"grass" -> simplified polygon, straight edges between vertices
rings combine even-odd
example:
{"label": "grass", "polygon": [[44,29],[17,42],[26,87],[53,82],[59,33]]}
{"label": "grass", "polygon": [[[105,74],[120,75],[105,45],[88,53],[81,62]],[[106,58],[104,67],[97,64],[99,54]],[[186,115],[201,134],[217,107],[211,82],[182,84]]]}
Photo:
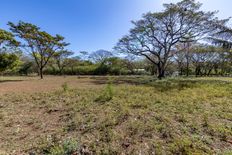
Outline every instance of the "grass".
{"label": "grass", "polygon": [[63,85],[62,89],[47,93],[19,94],[7,94],[1,97],[0,102],[0,152],[16,154],[24,153],[47,154],[70,154],[74,153],[99,154],[210,154],[232,154],[232,83],[230,78],[203,78],[181,79],[169,79],[157,81],[150,77],[115,77],[109,81],[107,77],[91,77],[91,83],[95,82],[95,87],[83,87],[70,88]]}

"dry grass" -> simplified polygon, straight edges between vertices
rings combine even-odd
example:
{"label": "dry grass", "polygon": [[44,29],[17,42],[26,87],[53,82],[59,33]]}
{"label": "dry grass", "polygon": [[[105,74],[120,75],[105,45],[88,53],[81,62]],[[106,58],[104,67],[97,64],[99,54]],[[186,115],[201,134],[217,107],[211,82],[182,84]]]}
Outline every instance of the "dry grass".
{"label": "dry grass", "polygon": [[[232,85],[230,78],[178,79],[169,79],[161,81],[154,81],[152,77],[65,77],[46,77],[45,80],[38,80],[35,78],[24,78],[18,77],[13,80],[21,79],[24,81],[10,81],[12,78],[7,78],[7,82],[0,83],[0,92],[2,93],[0,101],[0,154],[8,153],[17,154],[22,154],[26,152],[36,152],[39,154],[65,154],[67,147],[90,154],[191,154],[205,154],[226,153],[230,154],[232,150]],[[66,142],[71,139],[70,143]]]}

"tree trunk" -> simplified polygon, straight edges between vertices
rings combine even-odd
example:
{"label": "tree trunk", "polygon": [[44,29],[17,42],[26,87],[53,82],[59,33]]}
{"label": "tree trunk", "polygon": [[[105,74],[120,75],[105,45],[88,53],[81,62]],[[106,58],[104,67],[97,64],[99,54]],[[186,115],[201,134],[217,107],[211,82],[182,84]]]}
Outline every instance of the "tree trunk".
{"label": "tree trunk", "polygon": [[182,63],[180,62],[178,62],[178,67],[179,75],[182,76],[183,74],[183,70]]}
{"label": "tree trunk", "polygon": [[72,75],[74,75],[74,67],[73,66],[71,67]]}
{"label": "tree trunk", "polygon": [[198,77],[196,76],[200,75],[200,67],[198,66],[196,66],[195,71],[195,76]]}
{"label": "tree trunk", "polygon": [[210,68],[207,74],[207,76],[211,76],[210,75],[212,71],[212,68]]}
{"label": "tree trunk", "polygon": [[214,67],[215,74],[218,75],[218,67]]}
{"label": "tree trunk", "polygon": [[158,79],[160,79],[160,80],[165,77],[165,72],[164,68],[160,65],[157,65],[158,73]]}
{"label": "tree trunk", "polygon": [[40,76],[40,69],[38,67],[37,71],[37,75]]}
{"label": "tree trunk", "polygon": [[156,73],[157,67],[155,66],[151,66],[151,68],[149,69],[152,76],[155,76],[157,72]]}
{"label": "tree trunk", "polygon": [[161,71],[158,76],[158,80],[159,78],[160,80],[165,77],[164,72],[165,71]]}
{"label": "tree trunk", "polygon": [[60,77],[62,75],[62,71],[63,69],[61,65],[59,64],[61,63],[57,63],[58,68]]}
{"label": "tree trunk", "polygon": [[186,75],[188,78],[189,74],[189,61],[190,47],[190,42],[188,42],[187,45],[187,53],[186,57],[187,63],[186,61],[187,65],[186,63],[187,67],[186,65],[187,69]]}
{"label": "tree trunk", "polygon": [[62,73],[62,69],[59,68],[59,74],[61,77]]}
{"label": "tree trunk", "polygon": [[40,74],[40,78],[43,79],[43,68],[40,68],[40,73],[39,71]]}
{"label": "tree trunk", "polygon": [[183,74],[183,67],[181,67],[180,70],[180,76],[184,75]]}
{"label": "tree trunk", "polygon": [[189,60],[187,58],[187,70],[186,75],[188,78],[189,74]]}

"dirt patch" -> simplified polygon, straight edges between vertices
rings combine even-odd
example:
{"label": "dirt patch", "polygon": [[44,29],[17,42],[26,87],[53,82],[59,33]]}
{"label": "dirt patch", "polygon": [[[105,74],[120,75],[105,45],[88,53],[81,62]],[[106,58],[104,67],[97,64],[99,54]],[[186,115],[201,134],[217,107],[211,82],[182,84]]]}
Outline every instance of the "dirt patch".
{"label": "dirt patch", "polygon": [[[88,77],[68,76],[44,76],[46,77],[42,80],[37,77],[2,77],[2,79],[0,79],[0,96],[1,94],[14,93],[29,93],[44,92],[48,92],[62,89],[62,85],[67,82],[68,87],[72,89],[75,88],[94,88],[100,86],[98,85],[100,84],[96,83],[96,80]],[[104,82],[101,83],[104,84]],[[106,79],[101,79],[104,80]]]}

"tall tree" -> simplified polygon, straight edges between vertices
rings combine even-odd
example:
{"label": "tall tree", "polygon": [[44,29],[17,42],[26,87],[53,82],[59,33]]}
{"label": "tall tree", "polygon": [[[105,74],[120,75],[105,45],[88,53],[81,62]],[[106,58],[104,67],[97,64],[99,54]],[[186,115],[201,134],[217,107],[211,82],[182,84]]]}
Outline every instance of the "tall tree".
{"label": "tall tree", "polygon": [[185,51],[180,50],[178,53],[177,51],[174,57],[175,60],[177,64],[179,75],[181,75],[181,77],[184,73],[186,61],[185,56]]}
{"label": "tall tree", "polygon": [[148,13],[144,15],[142,19],[133,23],[135,27],[131,29],[129,35],[124,36],[118,43],[115,49],[119,51],[130,53],[146,57],[149,60],[158,67],[158,78],[162,79],[165,75],[165,71],[170,60],[173,56],[175,49],[175,44],[189,40],[196,40],[200,39],[213,30],[215,25],[219,23],[223,25],[227,20],[218,20],[215,16],[216,12],[204,12],[200,10],[201,6],[201,3],[199,3],[194,0],[184,0],[175,4],[164,4],[164,11],[155,13]]}
{"label": "tall tree", "polygon": [[191,50],[191,60],[193,64],[195,67],[195,75],[198,76],[209,76],[215,67],[215,66],[219,60],[218,58],[220,51],[220,49],[218,49],[213,46],[206,45],[202,44],[196,44],[198,45],[194,45]]}
{"label": "tall tree", "polygon": [[136,69],[135,64],[136,57],[133,55],[129,54],[123,59],[123,63],[126,68],[130,71],[130,74],[134,74],[134,70]]}
{"label": "tall tree", "polygon": [[96,51],[91,54],[90,54],[89,58],[93,60],[95,62],[102,63],[105,59],[113,57],[113,55],[110,51],[104,50],[98,50]]}
{"label": "tall tree", "polygon": [[207,39],[209,41],[215,45],[222,49],[219,54],[220,59],[218,60],[219,64],[217,69],[220,68],[221,73],[219,74],[224,75],[226,72],[226,70],[231,70],[227,68],[230,68],[232,61],[232,28],[226,25],[222,25],[218,24],[217,27],[217,32],[211,34]]}
{"label": "tall tree", "polygon": [[41,79],[43,79],[43,70],[51,58],[57,52],[55,51],[63,50],[65,46],[69,45],[64,41],[64,37],[63,37],[59,35],[52,36],[52,35],[44,31],[41,31],[40,28],[35,25],[28,23],[26,23],[21,21],[17,24],[10,22],[7,24],[10,26],[10,30],[14,33],[19,37],[24,40],[25,44],[23,45],[22,46],[30,50],[28,50],[32,56],[33,56],[38,68],[38,71],[40,75]]}
{"label": "tall tree", "polygon": [[60,51],[59,51],[54,54],[54,58],[56,63],[59,70],[59,73],[62,74],[64,69],[64,67],[68,66],[70,62],[67,58],[75,53],[72,52],[67,50],[62,50]]}
{"label": "tall tree", "polygon": [[180,75],[183,75],[184,71],[186,74],[186,76],[189,76],[190,66],[191,56],[192,52],[191,54],[191,48],[194,44],[194,42],[190,40],[191,41],[186,40],[183,42],[179,43],[175,46],[176,50],[174,57],[178,65],[178,67]]}

